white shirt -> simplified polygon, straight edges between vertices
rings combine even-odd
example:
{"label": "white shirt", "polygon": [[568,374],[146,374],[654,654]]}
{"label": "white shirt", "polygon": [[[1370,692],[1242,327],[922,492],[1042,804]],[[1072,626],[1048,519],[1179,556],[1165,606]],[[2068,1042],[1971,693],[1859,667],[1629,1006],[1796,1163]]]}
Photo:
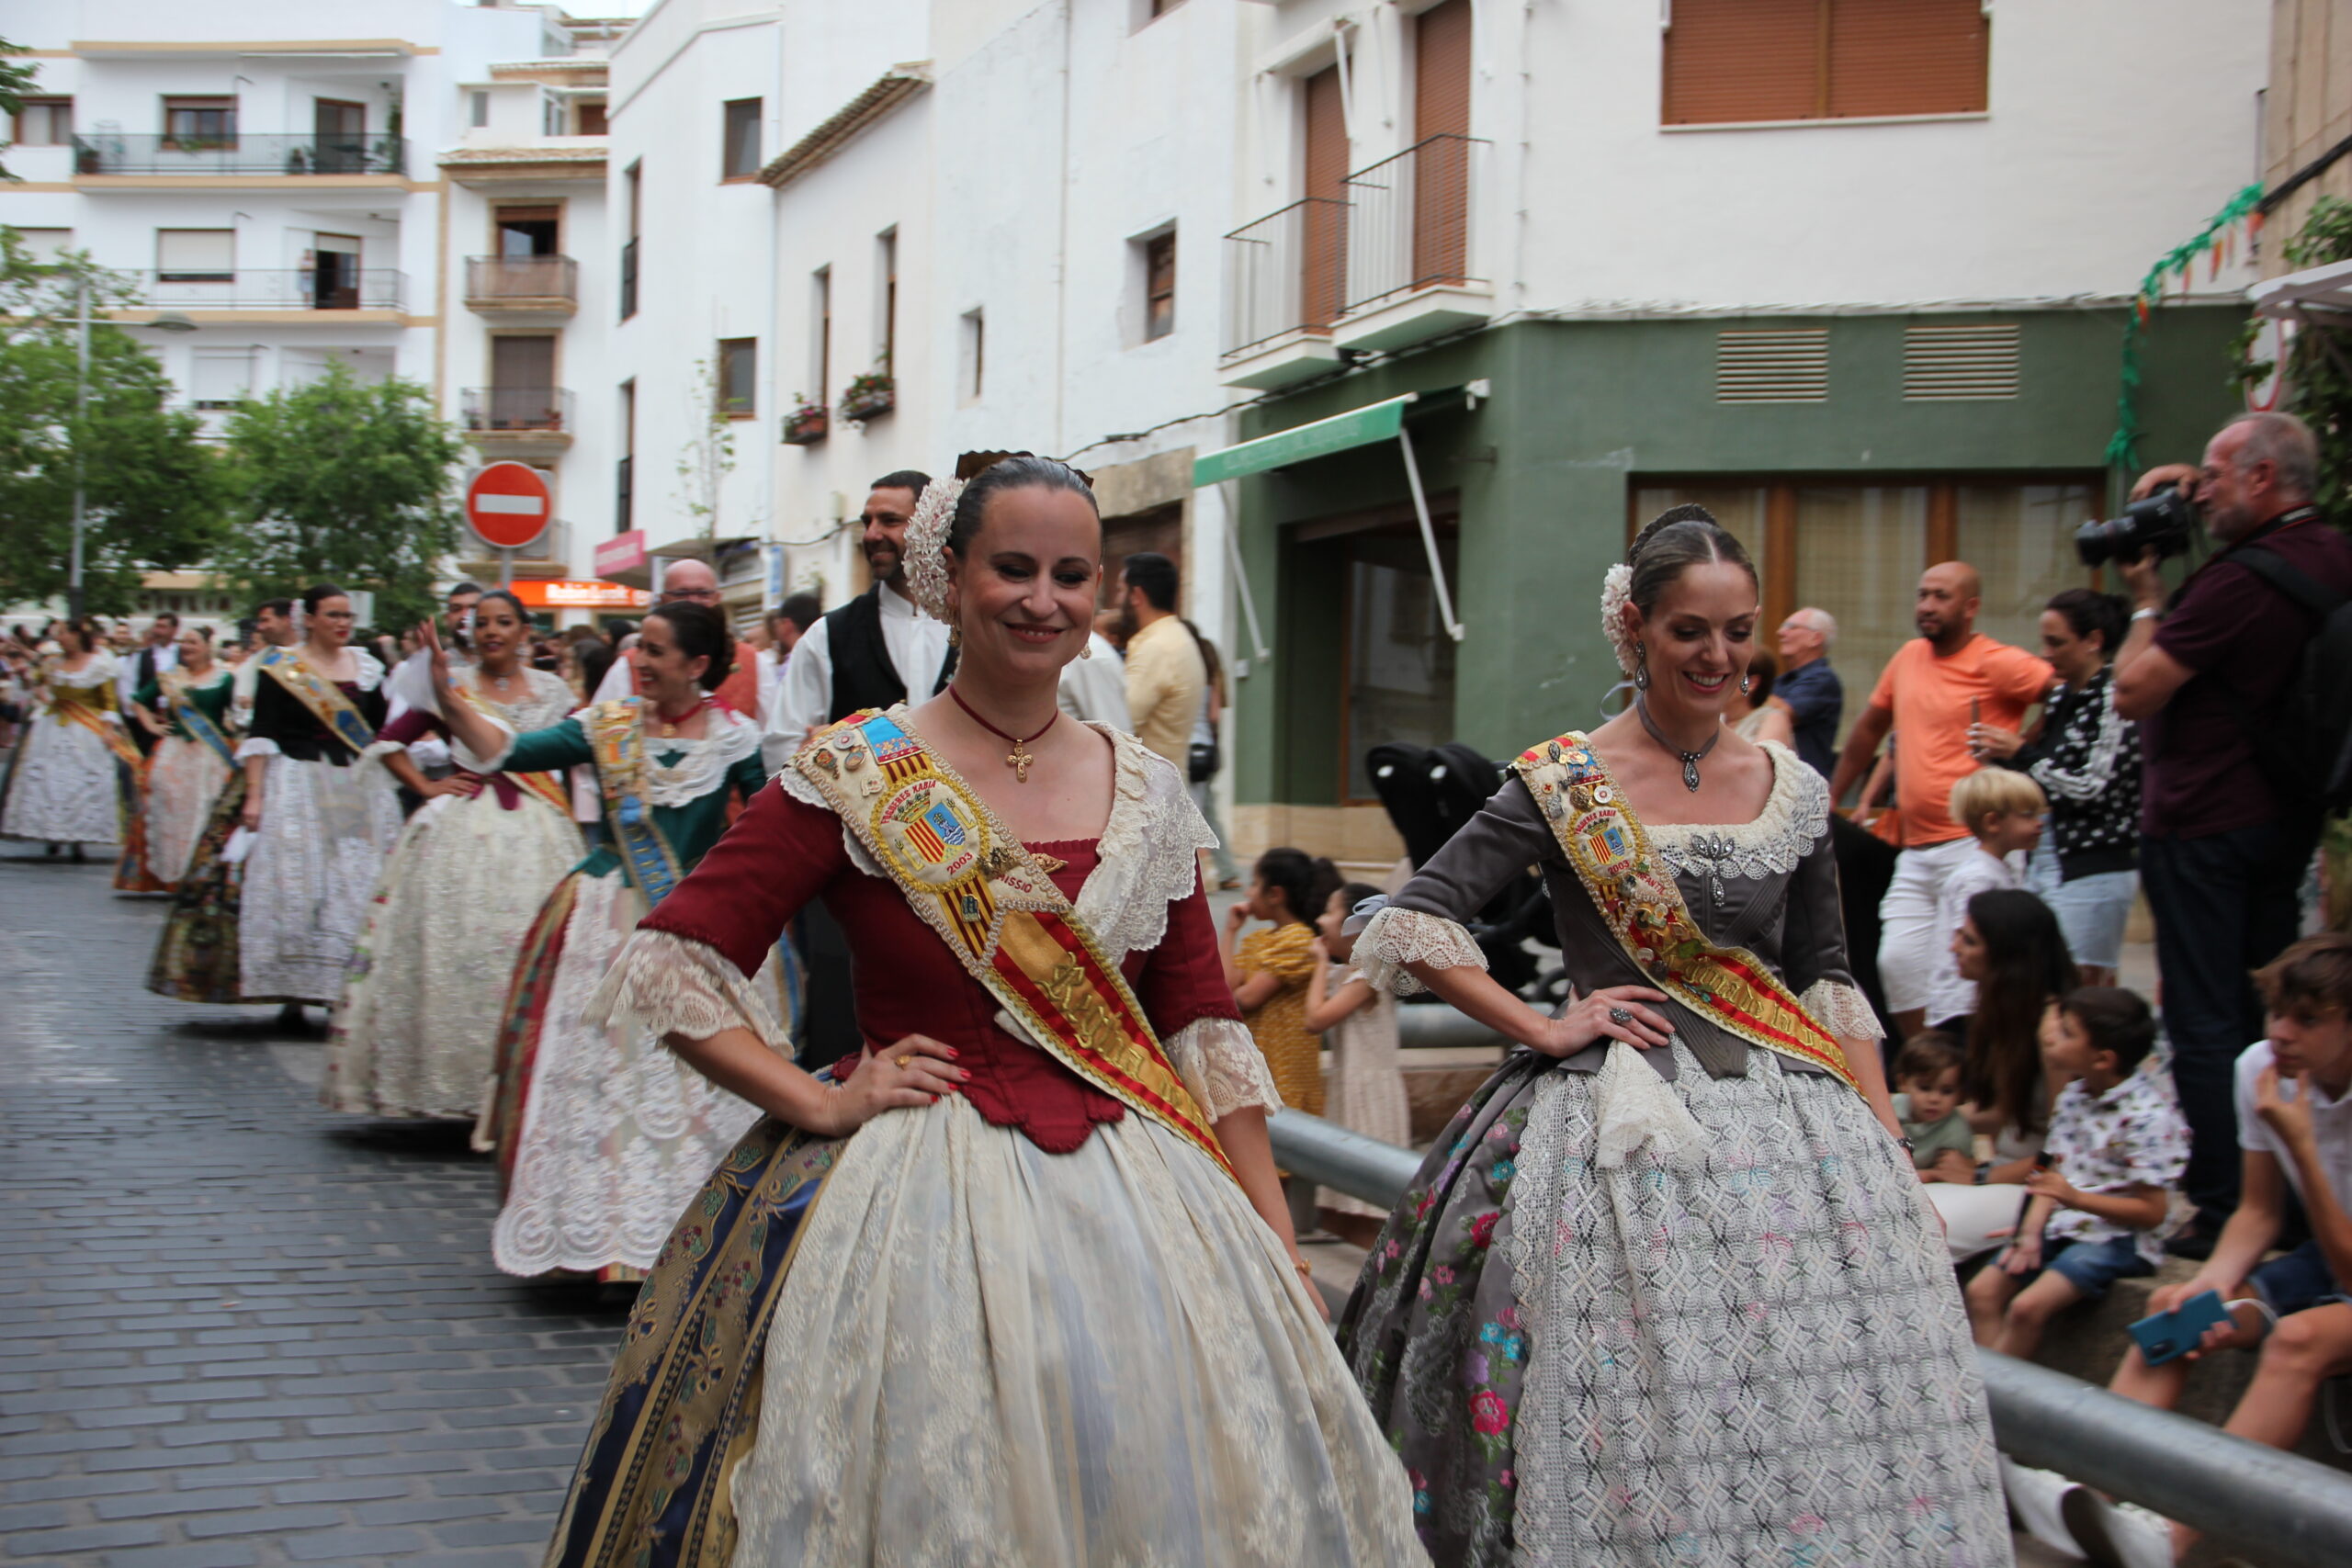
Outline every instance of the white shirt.
{"label": "white shirt", "polygon": [[757,715],[764,730],[774,715],[776,690],[780,682],[783,666],[790,656],[772,647],[757,650],[755,657],[756,685],[759,711]]}
{"label": "white shirt", "polygon": [[[773,711],[765,715],[762,758],[770,775],[782,768],[812,730],[830,722],[833,668],[830,650],[829,620],[820,618],[797,643],[779,680]],[[948,626],[923,614],[911,602],[886,585],[878,594],[881,627],[887,652],[912,704],[929,699],[948,649]]]}
{"label": "white shirt", "polygon": [[[2237,1059],[2234,1071],[2234,1099],[2241,1151],[2267,1153],[2278,1161],[2299,1198],[2303,1196],[2304,1183],[2301,1171],[2280,1140],[2255,1109],[2256,1085],[2262,1072],[2273,1065],[2276,1056],[2268,1040],[2261,1041],[2247,1048]],[[2352,1093],[2331,1100],[2313,1080],[2307,1078],[2319,1161],[2340,1207],[2352,1207]],[[2295,1087],[2290,1080],[2282,1082],[2281,1095],[2293,1095]]]}
{"label": "white shirt", "polygon": [[134,696],[141,682],[138,674],[138,661],[140,651],[153,652],[153,671],[156,677],[177,665],[178,652],[176,643],[167,643],[159,647],[137,649],[120,660],[120,669],[118,680],[119,705],[125,714],[129,713]]}
{"label": "white shirt", "polygon": [[1073,660],[1063,668],[1058,683],[1058,706],[1077,720],[1099,722],[1119,731],[1132,732],[1124,666],[1116,648],[1099,633],[1090,633],[1089,657]]}
{"label": "white shirt", "polygon": [[1962,978],[1950,946],[1951,939],[1965,921],[1968,901],[1980,892],[2023,887],[2025,882],[2016,855],[2006,861],[1973,846],[1951,870],[1938,896],[1937,949],[1929,980],[1926,1016],[1930,1024],[1974,1013],[1976,1002],[1976,982]]}

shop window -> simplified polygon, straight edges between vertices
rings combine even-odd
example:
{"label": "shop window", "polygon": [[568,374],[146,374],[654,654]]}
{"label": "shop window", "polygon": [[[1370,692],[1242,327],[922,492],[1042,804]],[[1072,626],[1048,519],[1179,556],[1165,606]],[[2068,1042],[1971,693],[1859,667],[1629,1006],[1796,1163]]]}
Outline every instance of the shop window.
{"label": "shop window", "polygon": [[1988,105],[1989,20],[1983,0],[1673,0],[1664,43],[1662,119],[1668,125],[1807,120],[1984,112]]}
{"label": "shop window", "polygon": [[2047,483],[1959,485],[1955,500],[1957,557],[1976,567],[1986,583],[1976,627],[1991,637],[2040,652],[2040,615],[2050,597],[2065,588],[2084,586],[2090,580],[2073,547],[2073,532],[2083,522],[2102,515],[2103,485],[2086,479]]}
{"label": "shop window", "polygon": [[[1425,746],[1440,745],[1455,739],[1454,689],[1457,646],[1442,624],[1425,547],[1416,528],[1391,526],[1361,531],[1345,536],[1346,651],[1342,746],[1348,801],[1376,801],[1365,758],[1371,747],[1388,742]],[[1450,579],[1455,572],[1453,519],[1448,518],[1439,542],[1441,560]]]}

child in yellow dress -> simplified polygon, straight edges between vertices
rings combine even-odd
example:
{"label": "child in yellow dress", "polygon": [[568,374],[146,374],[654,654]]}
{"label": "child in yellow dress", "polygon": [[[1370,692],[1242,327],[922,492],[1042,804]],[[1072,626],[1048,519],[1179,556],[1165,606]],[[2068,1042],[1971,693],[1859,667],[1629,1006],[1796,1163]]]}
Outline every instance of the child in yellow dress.
{"label": "child in yellow dress", "polygon": [[[1256,863],[1247,896],[1229,909],[1219,936],[1225,978],[1268,1066],[1284,1106],[1320,1115],[1324,1102],[1319,1038],[1306,1027],[1306,987],[1317,964],[1315,919],[1340,880],[1331,862],[1286,847],[1268,851]],[[1314,1185],[1285,1177],[1295,1224],[1304,1211],[1303,1231],[1314,1229]],[[1241,928],[1254,918],[1272,927],[1241,938]]]}

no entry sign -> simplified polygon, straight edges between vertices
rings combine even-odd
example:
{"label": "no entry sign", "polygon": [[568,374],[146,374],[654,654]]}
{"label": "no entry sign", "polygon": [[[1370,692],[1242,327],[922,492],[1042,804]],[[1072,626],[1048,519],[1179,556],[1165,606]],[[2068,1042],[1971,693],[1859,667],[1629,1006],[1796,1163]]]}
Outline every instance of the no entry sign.
{"label": "no entry sign", "polygon": [[466,518],[474,534],[487,545],[503,549],[515,549],[531,544],[544,532],[551,519],[551,496],[544,477],[527,465],[508,459],[491,463],[478,471],[468,485],[465,499]]}

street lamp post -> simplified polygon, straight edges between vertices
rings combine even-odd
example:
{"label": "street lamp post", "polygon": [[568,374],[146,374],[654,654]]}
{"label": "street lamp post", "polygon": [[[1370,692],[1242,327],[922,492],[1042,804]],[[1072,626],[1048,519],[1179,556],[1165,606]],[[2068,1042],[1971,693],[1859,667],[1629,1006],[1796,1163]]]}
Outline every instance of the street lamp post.
{"label": "street lamp post", "polygon": [[[74,408],[76,421],[68,602],[68,618],[79,622],[85,610],[85,544],[86,519],[84,455],[80,437],[86,412],[91,343],[90,279],[85,270],[75,277],[76,375]],[[152,321],[131,324],[175,333],[197,331],[197,324],[181,311],[160,311]]]}

